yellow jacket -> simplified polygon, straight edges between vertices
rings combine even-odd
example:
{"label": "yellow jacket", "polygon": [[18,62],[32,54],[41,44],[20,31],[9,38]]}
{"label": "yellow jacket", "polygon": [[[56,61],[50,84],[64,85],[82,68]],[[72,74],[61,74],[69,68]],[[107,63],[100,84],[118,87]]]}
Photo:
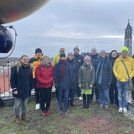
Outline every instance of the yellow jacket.
{"label": "yellow jacket", "polygon": [[126,70],[122,62],[120,61],[123,60],[127,68],[130,78],[132,78],[134,75],[134,59],[129,56],[128,55],[125,59],[121,56],[118,58],[117,58],[114,64],[113,69],[114,74],[117,79],[118,80],[122,82],[125,82],[129,80]]}
{"label": "yellow jacket", "polygon": [[35,78],[35,73],[36,67],[40,64],[41,64],[42,55],[39,59],[37,55],[34,55],[34,57],[30,59],[29,63],[32,63],[33,65],[33,71],[32,69],[33,75],[34,80]]}

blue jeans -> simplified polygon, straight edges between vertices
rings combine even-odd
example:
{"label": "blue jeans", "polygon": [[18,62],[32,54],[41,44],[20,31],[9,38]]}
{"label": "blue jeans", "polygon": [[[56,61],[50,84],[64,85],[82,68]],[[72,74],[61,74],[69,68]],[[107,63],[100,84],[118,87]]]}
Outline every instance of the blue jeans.
{"label": "blue jeans", "polygon": [[69,94],[69,90],[68,89],[64,89],[63,91],[63,89],[59,89],[58,92],[58,97],[60,110],[63,110],[62,103],[62,96],[64,93],[64,109],[67,110],[68,108],[68,102]]}
{"label": "blue jeans", "polygon": [[26,110],[28,101],[29,98],[19,98],[15,97],[14,102],[14,112],[15,116],[19,116],[19,112],[20,106],[21,104],[22,110],[22,114],[26,114]]}
{"label": "blue jeans", "polygon": [[127,108],[128,102],[128,94],[129,86],[129,82],[128,81],[126,82],[122,82],[117,80],[116,84],[117,84],[118,93],[119,107],[123,108]]}
{"label": "blue jeans", "polygon": [[109,90],[107,89],[103,89],[99,90],[99,102],[101,106],[102,104],[102,107],[105,103],[105,106],[108,106],[109,102]]}

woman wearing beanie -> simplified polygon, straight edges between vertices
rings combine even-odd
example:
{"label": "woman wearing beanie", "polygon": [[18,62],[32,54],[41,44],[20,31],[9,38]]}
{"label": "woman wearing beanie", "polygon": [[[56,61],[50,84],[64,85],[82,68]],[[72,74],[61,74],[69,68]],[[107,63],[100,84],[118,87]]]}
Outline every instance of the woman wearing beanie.
{"label": "woman wearing beanie", "polygon": [[[113,77],[111,85],[109,91],[110,103],[112,104],[116,104],[118,107],[118,92],[116,84],[116,78],[113,72]],[[110,60],[112,64],[112,68],[113,66],[115,62],[115,61],[119,56],[116,50],[112,50],[109,56],[109,60]]]}
{"label": "woman wearing beanie", "polygon": [[63,93],[64,95],[64,109],[66,113],[69,113],[68,104],[69,89],[70,87],[70,69],[68,64],[66,60],[66,56],[63,52],[61,55],[60,53],[60,58],[59,62],[55,65],[54,72],[54,80],[56,89],[58,89],[58,93],[59,109],[59,113],[60,115],[63,114],[62,98]]}
{"label": "woman wearing beanie", "polygon": [[78,81],[79,85],[81,88],[81,94],[83,94],[83,109],[86,110],[84,109],[89,109],[90,97],[92,93],[92,88],[94,84],[95,80],[95,70],[91,63],[91,60],[89,56],[86,56],[84,59],[84,64],[80,67],[79,72]]}
{"label": "woman wearing beanie", "polygon": [[49,110],[51,99],[51,92],[53,84],[54,74],[54,68],[50,62],[50,60],[48,56],[43,56],[41,62],[41,64],[37,66],[35,73],[35,76],[37,80],[37,88],[39,89],[41,101],[40,104],[41,104],[42,116],[45,116],[50,114]]}
{"label": "woman wearing beanie", "polygon": [[112,81],[112,65],[110,61],[107,57],[106,55],[106,51],[104,50],[102,50],[100,54],[100,59],[98,60],[98,64],[96,70],[96,81],[99,92],[99,98],[100,108],[102,109],[104,105],[106,110],[107,108],[108,110],[109,100],[109,91],[110,85]]}

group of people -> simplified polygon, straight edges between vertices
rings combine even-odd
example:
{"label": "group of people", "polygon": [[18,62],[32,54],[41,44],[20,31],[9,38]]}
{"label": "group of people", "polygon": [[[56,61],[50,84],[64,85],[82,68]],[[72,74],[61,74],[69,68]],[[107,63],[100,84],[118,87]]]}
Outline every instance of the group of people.
{"label": "group of people", "polygon": [[[134,74],[134,59],[129,56],[129,52],[127,47],[123,47],[121,51],[120,57],[116,50],[112,50],[108,58],[105,50],[101,50],[100,55],[97,54],[96,48],[92,48],[90,56],[86,55],[85,57],[79,54],[79,49],[77,45],[73,50],[73,52],[68,52],[67,57],[64,48],[61,48],[57,56],[54,58],[52,64],[50,59],[47,55],[43,55],[42,51],[39,47],[35,51],[35,55],[29,60],[28,55],[23,55],[20,59],[16,64],[11,70],[11,77],[10,81],[13,92],[13,96],[15,97],[14,107],[14,111],[16,118],[16,123],[20,125],[21,121],[19,117],[19,113],[20,105],[22,105],[22,120],[29,121],[26,115],[26,110],[28,99],[31,94],[31,90],[35,90],[36,108],[37,109],[41,108],[42,116],[51,115],[49,110],[51,101],[51,95],[52,87],[55,86],[56,92],[56,97],[59,104],[59,113],[60,115],[64,113],[69,113],[69,105],[73,107],[75,106],[74,99],[75,93],[77,90],[77,96],[79,100],[83,100],[83,110],[90,110],[90,104],[93,100],[94,95],[96,97],[96,101],[100,104],[100,109],[104,108],[107,109],[109,108],[109,97],[111,104],[116,104],[119,108],[119,112],[127,113],[128,97],[129,83],[129,79],[133,78]],[[62,105],[64,101],[64,106]]]}

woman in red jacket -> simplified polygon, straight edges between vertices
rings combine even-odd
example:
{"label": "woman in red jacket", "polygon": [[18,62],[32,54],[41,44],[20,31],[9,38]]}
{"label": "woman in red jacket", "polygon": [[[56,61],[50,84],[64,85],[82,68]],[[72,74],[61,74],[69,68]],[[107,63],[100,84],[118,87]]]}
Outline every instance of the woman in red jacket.
{"label": "woman in red jacket", "polygon": [[37,66],[35,73],[36,78],[37,82],[37,88],[39,89],[41,101],[40,103],[41,105],[42,115],[45,116],[50,114],[49,110],[51,99],[51,92],[53,84],[54,72],[54,68],[50,62],[50,60],[48,56],[43,56],[41,62],[41,64]]}

